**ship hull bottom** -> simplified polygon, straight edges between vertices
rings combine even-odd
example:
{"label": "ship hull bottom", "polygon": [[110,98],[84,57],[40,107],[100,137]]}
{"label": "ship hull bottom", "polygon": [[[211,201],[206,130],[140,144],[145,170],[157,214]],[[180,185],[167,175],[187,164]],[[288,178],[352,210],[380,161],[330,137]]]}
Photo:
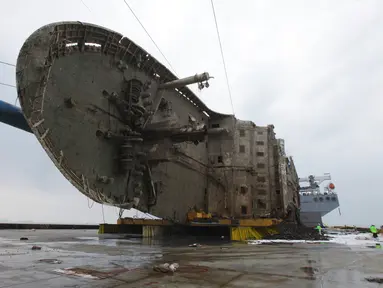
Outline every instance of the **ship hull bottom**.
{"label": "ship hull bottom", "polygon": [[302,224],[308,227],[314,227],[318,225],[319,224],[323,225],[322,221],[322,217],[320,212],[301,212],[300,215],[300,217]]}

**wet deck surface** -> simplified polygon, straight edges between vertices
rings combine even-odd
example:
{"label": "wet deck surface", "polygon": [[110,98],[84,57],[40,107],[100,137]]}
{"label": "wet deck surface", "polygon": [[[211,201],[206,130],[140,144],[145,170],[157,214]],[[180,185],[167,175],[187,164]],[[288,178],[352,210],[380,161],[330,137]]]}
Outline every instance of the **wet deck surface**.
{"label": "wet deck surface", "polygon": [[[99,240],[96,231],[57,230],[15,231],[0,230],[0,287],[27,288],[40,287],[147,287],[151,288],[160,287],[329,287],[379,287],[379,284],[366,281],[367,277],[383,277],[383,250],[366,247],[351,247],[335,244],[300,244],[258,245],[236,244],[204,245],[195,249],[183,244],[175,246],[156,243],[142,243],[140,239],[124,240],[109,239]],[[177,262],[181,267],[171,275],[153,271],[153,265],[166,262]],[[84,276],[62,274],[72,267],[74,272],[86,274]],[[31,251],[33,245],[42,246],[41,250]],[[28,237],[29,241],[19,241],[20,237]]]}

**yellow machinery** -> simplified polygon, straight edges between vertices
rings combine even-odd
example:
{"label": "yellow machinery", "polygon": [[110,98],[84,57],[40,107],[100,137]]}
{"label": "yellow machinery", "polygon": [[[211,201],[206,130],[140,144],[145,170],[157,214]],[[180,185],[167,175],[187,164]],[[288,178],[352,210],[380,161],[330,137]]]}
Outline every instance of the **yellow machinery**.
{"label": "yellow machinery", "polygon": [[175,225],[179,228],[183,226],[187,232],[188,227],[198,229],[199,226],[205,232],[207,228],[211,232],[220,227],[230,234],[230,239],[234,241],[259,240],[269,235],[278,234],[277,225],[283,221],[281,219],[271,218],[232,219],[226,218],[214,218],[211,213],[207,213],[201,210],[194,209],[187,212],[187,223],[181,224],[176,224],[171,221],[158,219],[140,219],[126,218],[118,219],[117,224],[100,224],[99,234],[122,234],[126,233],[139,234],[146,238],[150,238],[162,235],[169,234],[171,230]]}
{"label": "yellow machinery", "polygon": [[230,229],[230,234],[231,240],[236,241],[243,241],[255,239],[259,240],[269,235],[277,234],[278,230],[274,227],[283,221],[282,220],[273,218],[262,218],[240,219],[234,220],[236,219],[213,218],[211,213],[206,213],[201,210],[197,211],[193,209],[188,212],[187,215],[188,225],[193,226],[210,226],[213,224],[223,226],[228,226]]}
{"label": "yellow machinery", "polygon": [[190,210],[187,214],[187,218],[188,222],[199,221],[205,219],[212,219],[212,217],[211,213],[204,213],[206,212],[202,211],[203,210],[197,211],[193,209],[194,210]]}
{"label": "yellow machinery", "polygon": [[269,226],[271,227],[244,227],[238,226],[240,227],[231,227],[231,240],[234,241],[258,240],[262,239],[267,236],[271,235],[278,234],[278,230],[276,228]]}

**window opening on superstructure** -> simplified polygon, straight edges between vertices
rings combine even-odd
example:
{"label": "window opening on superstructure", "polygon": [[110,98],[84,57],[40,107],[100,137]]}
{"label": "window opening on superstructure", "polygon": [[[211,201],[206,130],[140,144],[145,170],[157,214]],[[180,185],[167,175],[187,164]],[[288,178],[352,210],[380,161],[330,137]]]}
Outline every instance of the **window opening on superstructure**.
{"label": "window opening on superstructure", "polygon": [[266,177],[262,176],[258,176],[257,179],[258,182],[266,182]]}
{"label": "window opening on superstructure", "polygon": [[266,209],[266,203],[263,201],[259,199],[257,201],[257,207],[260,209]]}
{"label": "window opening on superstructure", "polygon": [[261,195],[266,195],[266,190],[262,189],[258,189],[257,191],[258,193],[256,194]]}

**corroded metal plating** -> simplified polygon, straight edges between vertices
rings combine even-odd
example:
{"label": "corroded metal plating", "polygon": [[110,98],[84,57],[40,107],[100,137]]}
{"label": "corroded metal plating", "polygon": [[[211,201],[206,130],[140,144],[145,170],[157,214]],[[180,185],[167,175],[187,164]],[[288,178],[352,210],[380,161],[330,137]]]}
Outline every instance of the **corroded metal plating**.
{"label": "corroded metal plating", "polygon": [[[186,87],[179,84],[190,84],[194,78],[199,81],[210,79],[206,72],[201,77],[187,78],[178,80],[169,70],[143,49],[127,38],[116,32],[92,24],[77,22],[58,22],[41,27],[26,40],[20,51],[17,62],[17,88],[21,106],[29,126],[51,159],[65,177],[82,193],[97,202],[127,208],[138,206],[143,194],[144,177],[151,174],[147,156],[148,150],[152,149],[153,133],[148,136],[151,140],[149,144],[144,143],[145,129],[160,105],[162,97],[161,90],[177,87],[176,91],[181,98],[190,103],[209,116],[225,116],[207,108],[205,104]],[[76,159],[76,152],[71,143],[76,143],[76,132],[80,143],[89,133],[89,141],[98,141],[96,145],[115,145],[118,170],[107,176],[101,172],[110,171],[98,164],[98,171],[92,171],[92,155],[88,155],[88,160]],[[92,83],[84,83],[91,78],[85,73],[93,73],[92,69],[104,69],[102,74],[108,76],[107,69],[115,76],[105,81],[106,89],[96,90],[98,95],[89,95]],[[190,141],[199,142],[201,133],[206,133],[206,128],[197,130],[180,130],[193,135],[197,132],[197,136],[177,138],[176,142]],[[156,191],[152,191],[145,201],[152,202]],[[86,146],[79,143],[79,147],[86,155]],[[169,132],[166,137],[176,137],[175,132]],[[73,93],[68,93],[65,86],[72,87]],[[153,190],[153,182],[145,188]],[[99,87],[101,83],[93,83]],[[87,131],[94,128],[94,132]],[[82,136],[81,129],[85,132]]]}

